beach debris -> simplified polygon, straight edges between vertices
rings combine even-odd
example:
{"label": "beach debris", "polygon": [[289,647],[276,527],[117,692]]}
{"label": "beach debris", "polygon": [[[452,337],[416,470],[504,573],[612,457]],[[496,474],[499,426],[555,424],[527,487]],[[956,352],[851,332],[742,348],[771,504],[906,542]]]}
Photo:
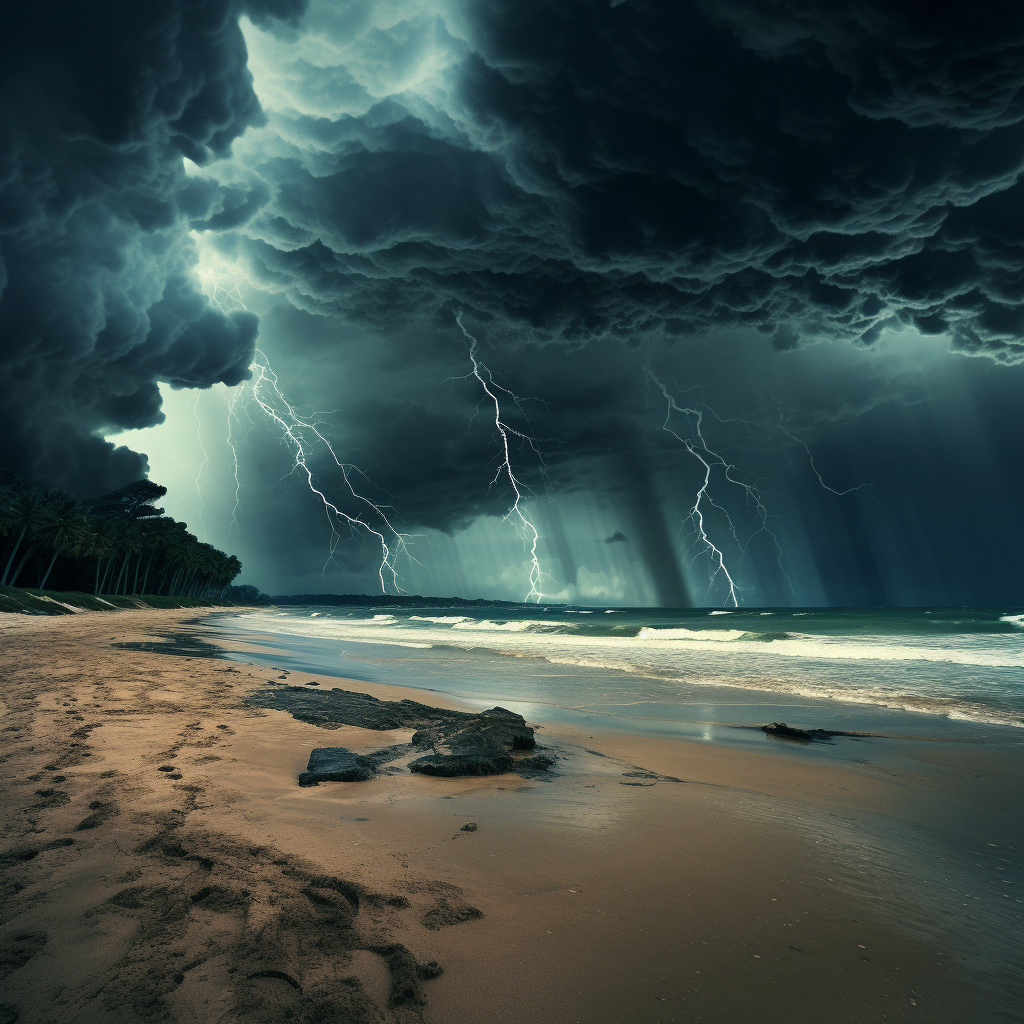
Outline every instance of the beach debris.
{"label": "beach debris", "polygon": [[846,733],[835,731],[819,729],[804,729],[789,726],[783,722],[775,722],[762,726],[761,730],[767,734],[776,738],[808,742],[825,742],[838,735],[847,735]]}
{"label": "beach debris", "polygon": [[460,831],[467,832],[475,832],[479,829],[477,823],[473,822],[470,822],[465,824],[461,827]]}

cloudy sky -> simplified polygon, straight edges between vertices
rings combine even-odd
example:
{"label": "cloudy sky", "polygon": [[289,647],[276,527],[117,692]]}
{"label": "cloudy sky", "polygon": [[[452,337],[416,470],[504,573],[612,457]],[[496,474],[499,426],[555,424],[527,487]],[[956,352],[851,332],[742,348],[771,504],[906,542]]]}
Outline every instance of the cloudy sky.
{"label": "cloudy sky", "polygon": [[0,456],[28,480],[94,495],[147,473],[170,488],[166,508],[201,537],[243,558],[243,580],[271,592],[369,592],[380,589],[517,599],[534,596],[591,604],[1019,604],[1024,570],[1024,10],[1018,4],[821,0],[546,0],[156,0],[151,3],[38,3],[12,16],[0,44]]}

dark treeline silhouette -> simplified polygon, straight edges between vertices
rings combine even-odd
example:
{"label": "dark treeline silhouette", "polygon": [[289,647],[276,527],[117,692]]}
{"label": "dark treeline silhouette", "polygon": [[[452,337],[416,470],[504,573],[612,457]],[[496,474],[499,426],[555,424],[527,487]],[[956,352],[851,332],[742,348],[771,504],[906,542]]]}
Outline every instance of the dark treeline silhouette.
{"label": "dark treeline silhouette", "polygon": [[153,503],[166,494],[166,488],[144,479],[96,499],[77,499],[63,491],[29,487],[8,470],[0,470],[0,535],[3,545],[0,585],[47,588],[119,595],[143,594],[202,598],[220,594],[242,570],[238,559],[203,543],[187,531],[186,525],[164,515]]}
{"label": "dark treeline silhouette", "polygon": [[[259,593],[255,588],[251,588],[254,592],[249,603],[270,603],[275,605],[385,607],[432,608],[460,608],[479,607],[514,608],[523,607],[523,603],[488,599],[470,599],[466,598],[411,595],[357,594],[312,594],[267,596]],[[549,602],[546,607],[562,606],[562,602]],[[245,588],[232,588],[239,591]],[[537,609],[531,603],[530,608]]]}

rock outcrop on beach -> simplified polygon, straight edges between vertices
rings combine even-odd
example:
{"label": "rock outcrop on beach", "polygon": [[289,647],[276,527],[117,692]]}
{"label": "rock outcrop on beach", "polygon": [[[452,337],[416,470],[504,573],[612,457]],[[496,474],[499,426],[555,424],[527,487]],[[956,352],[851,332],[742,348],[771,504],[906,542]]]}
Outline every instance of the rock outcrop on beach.
{"label": "rock outcrop on beach", "polygon": [[449,777],[495,775],[512,771],[517,765],[510,752],[516,749],[531,749],[535,746],[534,731],[519,714],[497,707],[468,718],[432,725],[415,733],[411,741],[415,748],[430,751],[409,763],[409,770],[421,774]]}
{"label": "rock outcrop on beach", "polygon": [[315,785],[322,781],[363,781],[377,775],[382,766],[408,755],[419,754],[407,763],[410,771],[420,774],[447,777],[498,775],[514,771],[527,772],[544,771],[556,761],[552,755],[538,754],[525,758],[513,756],[513,751],[532,750],[536,745],[533,728],[518,714],[500,707],[477,713],[432,707],[410,700],[386,702],[365,694],[339,689],[326,691],[292,686],[250,694],[246,702],[262,707],[288,711],[297,719],[326,728],[348,725],[377,730],[415,728],[410,744],[387,747],[367,755],[358,755],[342,747],[314,749],[306,771],[299,776],[300,785]]}

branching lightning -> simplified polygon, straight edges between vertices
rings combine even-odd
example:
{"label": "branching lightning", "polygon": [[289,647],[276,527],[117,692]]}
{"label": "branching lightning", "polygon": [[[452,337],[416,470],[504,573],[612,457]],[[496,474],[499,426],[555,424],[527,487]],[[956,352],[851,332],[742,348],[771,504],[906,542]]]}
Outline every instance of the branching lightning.
{"label": "branching lightning", "polygon": [[[256,359],[250,367],[253,375],[250,381],[242,385],[265,415],[279,430],[292,451],[294,462],[293,472],[298,471],[304,476],[310,489],[322,503],[331,528],[331,558],[341,537],[340,527],[353,531],[363,531],[375,538],[381,549],[381,562],[378,571],[382,592],[387,592],[387,582],[396,592],[401,592],[396,559],[406,551],[405,538],[393,525],[383,509],[359,493],[353,485],[351,476],[360,472],[357,467],[343,462],[313,419],[301,416],[282,393],[277,376],[269,365],[265,354],[257,348]],[[332,502],[318,485],[308,460],[317,441],[326,449],[340,472],[346,492],[365,510],[363,515],[351,515]],[[379,528],[366,521],[371,518],[381,524]]]}
{"label": "branching lightning", "polygon": [[479,345],[477,339],[470,334],[462,323],[461,311],[456,317],[457,324],[470,344],[469,355],[472,366],[471,372],[494,407],[494,424],[499,436],[499,449],[501,457],[497,471],[489,486],[494,487],[503,476],[507,477],[516,498],[504,519],[517,518],[529,544],[530,558],[530,589],[524,601],[534,600],[539,604],[544,596],[541,589],[543,577],[537,551],[539,539],[538,531],[522,507],[525,486],[516,476],[511,465],[510,435],[527,444],[539,455],[539,450],[533,438],[517,430],[502,419],[501,405],[498,392],[502,392],[518,405],[520,400],[510,391],[495,382],[490,370],[478,359]]}
{"label": "branching lightning", "polygon": [[[703,435],[703,410],[679,405],[666,386],[652,371],[649,358],[646,358],[644,369],[647,382],[656,386],[666,400],[666,413],[662,428],[675,437],[704,468],[704,477],[688,514],[702,547],[700,551],[710,553],[714,570],[708,583],[708,594],[719,575],[723,575],[727,583],[728,595],[734,607],[738,607],[739,603],[735,581],[726,565],[724,553],[709,537],[705,528],[702,505],[705,500],[724,514],[734,538],[739,543],[735,527],[727,510],[715,502],[709,491],[713,465],[722,465],[725,469],[726,477],[746,490],[748,498],[753,497],[762,520],[762,528],[767,529],[766,522],[767,516],[756,488],[731,479],[729,475],[732,466],[708,447]],[[688,437],[681,436],[669,424],[673,411],[695,420],[697,444]]]}
{"label": "branching lightning", "polygon": [[[862,484],[839,491],[826,483],[815,465],[812,453],[806,442],[790,433],[784,426],[782,405],[768,387],[769,392],[778,409],[778,421],[771,428],[734,417],[722,418],[710,408],[700,404],[694,407],[680,405],[664,383],[653,371],[648,356],[643,367],[646,381],[659,389],[666,402],[666,412],[662,427],[680,442],[703,467],[704,475],[688,514],[700,547],[695,558],[702,553],[710,554],[713,570],[709,580],[708,594],[720,574],[726,580],[729,601],[738,608],[740,591],[726,563],[723,551],[713,542],[706,529],[703,507],[705,502],[723,515],[742,557],[753,539],[762,532],[770,536],[775,547],[778,564],[792,591],[792,582],[782,565],[782,549],[776,535],[768,526],[769,516],[759,488],[736,477],[737,467],[718,452],[710,448],[703,430],[705,412],[722,424],[734,423],[760,430],[779,430],[786,438],[804,448],[811,469],[822,488],[838,496],[864,492],[866,487]],[[735,525],[727,509],[715,501],[710,492],[713,470],[720,466],[727,482],[743,490],[747,504],[753,506],[758,527],[745,543],[741,542]],[[690,428],[690,436],[681,436],[670,424],[673,412],[684,416]]]}
{"label": "branching lightning", "polygon": [[[408,555],[406,536],[395,527],[386,510],[358,492],[352,478],[361,472],[356,466],[342,461],[322,431],[316,415],[304,416],[287,399],[265,353],[256,348],[254,361],[250,366],[251,378],[233,389],[228,406],[228,443],[232,451],[235,489],[232,523],[240,532],[238,516],[241,489],[239,455],[235,427],[244,411],[251,429],[253,422],[251,411],[254,405],[279,433],[289,449],[293,460],[291,472],[299,474],[322,505],[331,531],[327,564],[332,560],[345,530],[352,534],[362,533],[373,538],[380,547],[379,579],[382,593],[387,593],[389,585],[397,594],[402,592],[397,564],[402,555]],[[360,510],[354,515],[329,498],[310,465],[317,448],[325,449],[340,473],[347,503],[352,502]],[[211,278],[206,281],[208,297],[223,312],[245,308],[236,279],[232,279],[229,288]]]}

